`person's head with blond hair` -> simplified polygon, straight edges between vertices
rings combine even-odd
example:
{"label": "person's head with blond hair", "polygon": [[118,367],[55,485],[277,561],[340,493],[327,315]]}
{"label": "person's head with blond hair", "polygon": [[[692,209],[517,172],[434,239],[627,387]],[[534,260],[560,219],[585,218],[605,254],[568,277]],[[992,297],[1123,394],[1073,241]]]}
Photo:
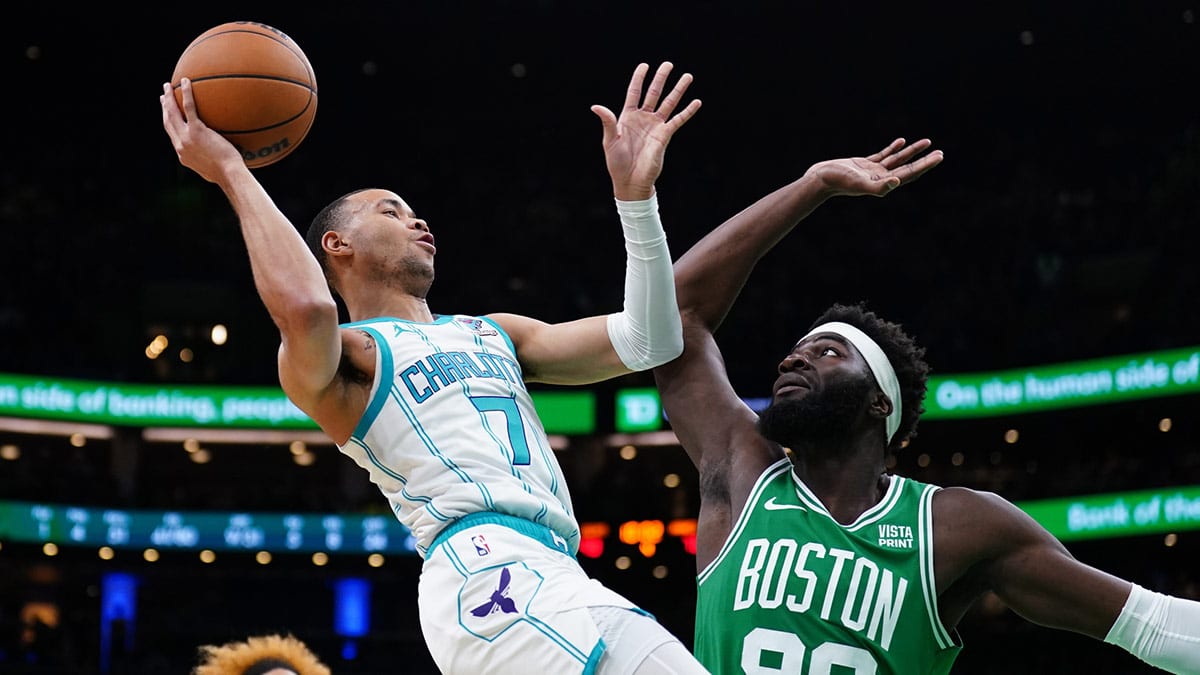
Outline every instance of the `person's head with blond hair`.
{"label": "person's head with blond hair", "polygon": [[332,675],[330,671],[304,643],[292,636],[267,635],[251,637],[244,641],[230,642],[219,646],[207,645],[200,647],[201,663],[192,671],[192,675]]}

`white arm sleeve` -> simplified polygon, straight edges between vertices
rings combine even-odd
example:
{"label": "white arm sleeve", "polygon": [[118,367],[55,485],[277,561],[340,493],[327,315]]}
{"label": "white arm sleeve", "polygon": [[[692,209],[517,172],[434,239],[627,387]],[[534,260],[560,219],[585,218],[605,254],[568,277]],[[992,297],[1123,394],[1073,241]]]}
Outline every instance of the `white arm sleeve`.
{"label": "white arm sleeve", "polygon": [[1147,590],[1134,584],[1122,611],[1106,637],[1105,642],[1119,646],[1151,665],[1172,673],[1200,673],[1200,602],[1183,599]]}
{"label": "white arm sleeve", "polygon": [[627,255],[624,310],[607,316],[607,329],[610,340],[621,361],[631,370],[642,371],[667,363],[683,352],[682,325],[675,292],[672,262],[659,215],[656,195],[641,201],[615,201],[624,232]]}

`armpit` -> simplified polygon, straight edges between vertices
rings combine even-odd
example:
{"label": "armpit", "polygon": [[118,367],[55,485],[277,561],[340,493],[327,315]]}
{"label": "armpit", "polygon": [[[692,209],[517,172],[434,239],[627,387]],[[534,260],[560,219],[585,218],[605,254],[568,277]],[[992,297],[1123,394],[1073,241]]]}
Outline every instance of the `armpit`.
{"label": "armpit", "polygon": [[365,330],[357,329],[344,333],[342,356],[339,365],[339,372],[346,381],[357,384],[370,386],[373,382],[377,347],[372,336]]}

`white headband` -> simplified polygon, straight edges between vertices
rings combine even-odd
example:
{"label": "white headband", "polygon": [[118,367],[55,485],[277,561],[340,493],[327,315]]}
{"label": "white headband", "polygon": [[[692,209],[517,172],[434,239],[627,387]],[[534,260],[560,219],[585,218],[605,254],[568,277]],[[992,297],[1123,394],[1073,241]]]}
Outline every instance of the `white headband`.
{"label": "white headband", "polygon": [[841,322],[829,322],[820,325],[811,330],[802,340],[818,333],[832,333],[840,335],[853,345],[862,354],[868,366],[882,390],[891,400],[893,408],[886,420],[886,430],[889,444],[899,427],[901,418],[901,401],[899,384],[893,367],[881,348],[866,334],[855,326]]}

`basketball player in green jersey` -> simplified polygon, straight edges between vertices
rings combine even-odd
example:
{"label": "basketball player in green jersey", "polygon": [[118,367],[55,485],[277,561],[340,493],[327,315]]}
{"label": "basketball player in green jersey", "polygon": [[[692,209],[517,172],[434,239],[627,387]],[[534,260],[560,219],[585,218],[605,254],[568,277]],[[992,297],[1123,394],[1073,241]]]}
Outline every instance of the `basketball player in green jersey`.
{"label": "basketball player in green jersey", "polygon": [[758,673],[894,675],[947,673],[961,647],[954,628],[979,595],[991,590],[1020,615],[1038,624],[1079,632],[1120,646],[1152,665],[1175,673],[1200,673],[1200,603],[1154,593],[1077,561],[1053,536],[1015,506],[994,494],[954,487],[942,489],[885,472],[885,454],[912,435],[921,412],[928,369],[921,349],[898,327],[857,306],[830,308],[780,361],[771,406],[758,418],[733,391],[713,336],[757,261],[801,220],[830,196],[882,195],[923,175],[943,160],[926,139],[910,145],[900,138],[874,156],[818,162],[800,179],[767,196],[714,230],[675,263],[677,294],[685,331],[684,355],[654,371],[667,416],[700,474],[702,500],[697,544],[698,594],[694,649],[701,662],[715,674]]}

